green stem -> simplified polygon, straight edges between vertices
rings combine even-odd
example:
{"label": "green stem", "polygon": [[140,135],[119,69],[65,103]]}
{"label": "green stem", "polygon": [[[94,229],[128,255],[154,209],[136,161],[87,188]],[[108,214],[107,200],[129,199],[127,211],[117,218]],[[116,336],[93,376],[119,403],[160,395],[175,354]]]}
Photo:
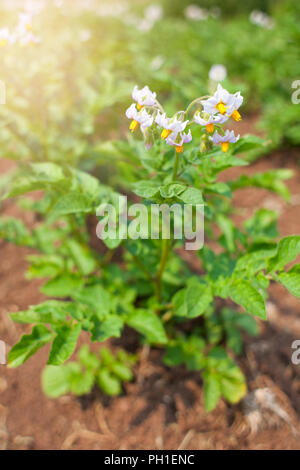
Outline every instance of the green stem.
{"label": "green stem", "polygon": [[175,151],[176,152],[175,155],[174,166],[173,168],[172,181],[176,181],[178,171],[179,161],[179,153]]}
{"label": "green stem", "polygon": [[162,278],[166,265],[169,253],[170,246],[169,245],[169,240],[167,239],[163,239],[162,244],[162,251],[159,268],[156,278],[156,296],[159,302],[160,302],[161,298],[161,282]]}

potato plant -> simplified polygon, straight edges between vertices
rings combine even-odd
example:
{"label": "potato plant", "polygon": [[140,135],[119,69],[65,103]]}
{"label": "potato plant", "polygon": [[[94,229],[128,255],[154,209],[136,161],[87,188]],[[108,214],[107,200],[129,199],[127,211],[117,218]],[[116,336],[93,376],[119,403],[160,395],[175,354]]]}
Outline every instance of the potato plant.
{"label": "potato plant", "polygon": [[[43,376],[44,391],[53,397],[69,392],[80,394],[87,393],[96,382],[103,392],[113,396],[122,392],[121,382],[132,380],[132,369],[135,359],[120,351],[115,355],[101,347],[100,358],[85,347],[80,350],[78,361],[65,363],[74,353],[81,331],[88,332],[92,342],[99,343],[123,336],[125,327],[135,331],[141,344],[161,350],[161,358],[166,367],[185,365],[189,370],[198,371],[204,382],[204,400],[207,411],[213,410],[221,397],[236,404],[247,392],[245,377],[236,363],[236,357],[243,352],[243,334],[255,335],[259,332],[256,319],[267,320],[265,305],[269,283],[278,282],[300,299],[300,264],[290,266],[300,252],[300,236],[295,235],[278,240],[277,213],[263,208],[257,210],[240,226],[235,225],[232,195],[236,190],[249,187],[264,188],[289,200],[289,192],[283,181],[291,176],[290,170],[275,170],[249,175],[243,174],[224,183],[218,178],[225,169],[246,166],[245,153],[263,145],[263,140],[250,135],[239,137],[227,128],[232,120],[241,121],[243,97],[240,92],[231,94],[220,85],[214,93],[194,100],[185,108],[168,117],[156,94],[147,87],[133,89],[133,102],[126,110],[130,131],[143,136],[144,142],[132,135],[118,147],[123,158],[123,169],[129,180],[105,185],[99,177],[81,169],[69,161],[29,161],[20,165],[2,199],[18,198],[22,207],[36,212],[38,223],[30,230],[18,219],[1,217],[0,233],[8,241],[33,248],[36,253],[29,256],[28,279],[39,278],[46,279],[41,290],[50,299],[10,315],[15,322],[33,325],[31,333],[24,335],[9,353],[9,367],[20,366],[43,346],[51,344],[48,363]],[[186,240],[182,237],[164,236],[162,226],[157,237],[148,236],[141,230],[138,236],[122,236],[116,229],[95,243],[96,215],[98,237],[106,231],[107,221],[98,207],[113,207],[118,223],[122,215],[120,207],[121,188],[127,188],[129,209],[138,199],[146,209],[154,205],[204,206],[204,246],[190,253],[199,260],[200,272],[194,272],[182,255]],[[42,192],[39,198],[23,196],[38,190]],[[175,216],[171,213],[171,224],[175,225]],[[133,220],[127,220],[127,229]]]}

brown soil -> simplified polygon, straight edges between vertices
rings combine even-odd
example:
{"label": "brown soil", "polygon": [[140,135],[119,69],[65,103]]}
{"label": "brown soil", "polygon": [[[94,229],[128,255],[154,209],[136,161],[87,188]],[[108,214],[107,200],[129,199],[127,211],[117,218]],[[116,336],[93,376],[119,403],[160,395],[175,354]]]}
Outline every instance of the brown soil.
{"label": "brown soil", "polygon": [[[161,353],[157,349],[149,352],[144,348],[142,363],[136,367],[135,381],[125,386],[123,396],[111,399],[104,398],[96,389],[91,395],[78,399],[70,395],[53,401],[46,398],[41,391],[40,376],[47,359],[48,351],[45,347],[20,368],[11,370],[0,364],[0,449],[200,449],[300,449],[299,439],[300,425],[300,367],[291,364],[292,340],[300,338],[300,302],[279,286],[271,285],[268,306],[269,322],[260,323],[261,335],[254,339],[247,338],[244,353],[240,359],[240,364],[248,379],[249,393],[243,402],[235,406],[231,406],[222,401],[210,415],[205,412],[203,404],[202,384],[199,374],[187,372],[183,366],[171,369],[161,366]],[[1,241],[0,246],[0,338],[12,347],[22,333],[30,331],[30,326],[15,325],[10,319],[9,313],[28,307],[45,299],[39,291],[40,282],[24,280],[28,249],[11,245]],[[292,204],[285,203],[278,197],[264,190],[250,189],[237,191],[234,198],[235,207],[241,209],[236,218],[250,216],[258,206],[278,210],[280,214],[280,235],[300,234],[299,206],[300,202],[300,168],[297,164],[298,155],[295,151],[291,154],[279,153],[265,158],[245,170],[227,170],[224,180],[242,171],[252,173],[273,168],[291,168],[296,172],[288,184],[293,195]],[[3,213],[20,215],[30,226],[34,221],[31,214],[24,214],[10,201],[3,206]],[[109,343],[113,348],[122,344],[130,350],[137,348],[137,338],[133,332],[127,332],[126,339]],[[2,160],[0,170],[6,171],[10,164]],[[200,267],[186,254],[187,259],[196,270]],[[83,334],[80,342],[88,341],[87,335]]]}

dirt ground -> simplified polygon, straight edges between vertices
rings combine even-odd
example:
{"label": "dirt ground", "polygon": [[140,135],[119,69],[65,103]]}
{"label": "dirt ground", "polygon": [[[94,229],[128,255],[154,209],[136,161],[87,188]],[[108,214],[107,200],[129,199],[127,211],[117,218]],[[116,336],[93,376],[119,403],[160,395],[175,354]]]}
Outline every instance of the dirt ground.
{"label": "dirt ground", "polygon": [[[48,347],[41,350],[19,368],[11,370],[0,364],[0,449],[194,449],[300,449],[300,366],[293,365],[291,361],[293,339],[300,339],[300,302],[279,286],[271,285],[269,300],[267,304],[268,322],[260,322],[261,335],[256,338],[247,338],[245,350],[239,362],[248,379],[249,393],[240,404],[233,406],[222,401],[211,414],[206,413],[203,404],[202,382],[198,373],[187,372],[184,367],[168,368],[161,365],[161,351],[153,350],[150,354],[144,349],[141,364],[136,367],[134,382],[126,385],[122,396],[111,399],[102,396],[97,390],[79,399],[72,396],[66,396],[56,400],[47,399],[41,391],[40,376],[48,356]],[[252,189],[238,190],[234,197],[235,207],[239,209],[238,217],[249,217],[257,207],[263,207],[279,211],[280,215],[279,226],[281,235],[300,234],[300,178],[299,151],[275,153],[242,170],[226,170],[223,181],[240,172],[252,173],[274,168],[292,168],[295,176],[287,183],[293,195],[291,204],[287,204],[279,197],[264,190]],[[39,291],[40,281],[28,281],[24,279],[28,249],[11,245],[0,241],[0,338],[11,347],[23,333],[30,331],[30,326],[15,325],[10,319],[9,313],[24,309],[45,299]],[[34,222],[32,213],[23,214],[15,204],[8,202],[2,208],[6,215],[19,214],[29,226]],[[138,344],[136,334],[128,331],[124,339],[108,343],[114,348],[121,344],[130,350],[135,350]],[[1,160],[0,171],[7,171],[11,163]],[[186,254],[187,261],[197,270],[194,258]],[[87,341],[87,335],[83,332],[80,343]]]}

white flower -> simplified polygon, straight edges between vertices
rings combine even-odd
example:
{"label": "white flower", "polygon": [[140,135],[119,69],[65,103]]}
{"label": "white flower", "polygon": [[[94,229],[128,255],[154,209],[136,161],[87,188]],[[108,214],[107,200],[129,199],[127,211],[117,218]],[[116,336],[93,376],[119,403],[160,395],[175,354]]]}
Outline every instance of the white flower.
{"label": "white flower", "polygon": [[126,111],[126,115],[128,119],[132,119],[129,129],[133,132],[137,129],[138,125],[140,125],[143,132],[150,126],[153,124],[153,118],[146,110],[138,111],[135,104],[132,104]]}
{"label": "white flower", "polygon": [[135,86],[133,90],[132,95],[133,100],[137,102],[137,107],[139,111],[143,106],[154,106],[156,103],[156,93],[151,92],[151,91],[148,86],[146,86],[142,89],[138,89],[138,86]]}
{"label": "white flower", "polygon": [[188,143],[192,141],[192,136],[191,131],[190,129],[188,133],[182,132],[178,132],[180,133],[175,132],[171,133],[167,138],[166,141],[168,145],[175,146],[175,149],[177,153],[182,153],[183,151],[183,144]]}
{"label": "white flower", "polygon": [[177,119],[177,117],[173,118],[167,118],[166,113],[162,114],[158,112],[157,117],[156,115],[155,121],[159,126],[163,128],[163,130],[161,134],[161,138],[164,139],[168,138],[169,136],[172,132],[177,134],[185,130],[188,120],[186,121],[182,121]]}
{"label": "white flower", "polygon": [[34,45],[39,43],[40,41],[40,39],[31,32],[26,33],[28,34],[23,35],[20,39],[20,44],[23,45]]}
{"label": "white flower", "polygon": [[10,33],[8,28],[2,28],[4,29],[0,29],[0,46],[5,46],[10,43],[15,42],[13,41],[13,37]]}
{"label": "white flower", "polygon": [[267,29],[272,29],[274,26],[274,21],[265,13],[261,11],[257,10],[253,10],[251,13],[249,18],[251,23],[256,24],[254,25],[260,26]]}
{"label": "white flower", "polygon": [[158,4],[150,4],[145,10],[144,15],[146,19],[152,22],[155,22],[161,20],[163,16],[163,11],[162,7]]}
{"label": "white flower", "polygon": [[17,28],[18,32],[21,34],[23,34],[32,30],[32,15],[29,13],[20,13],[19,16],[19,24]]}
{"label": "white flower", "polygon": [[216,82],[220,82],[224,80],[226,78],[227,74],[227,70],[225,66],[220,64],[216,64],[212,66],[209,72],[209,78],[214,81]]}
{"label": "white flower", "polygon": [[237,121],[241,120],[241,114],[237,111],[243,102],[243,98],[239,92],[235,93],[236,94],[231,94],[219,84],[218,85],[217,90],[213,96],[205,101],[201,101],[205,112],[209,114],[215,114],[219,112],[224,115],[230,116]]}
{"label": "white flower", "polygon": [[197,21],[203,20],[207,19],[209,14],[207,10],[199,7],[199,6],[191,4],[185,9],[184,13],[186,18],[190,20]]}
{"label": "white flower", "polygon": [[238,141],[241,135],[235,136],[234,131],[232,131],[226,130],[225,135],[220,135],[216,130],[212,137],[210,137],[214,144],[218,145],[221,144],[221,147],[223,152],[227,152],[229,147],[229,143],[234,143]]}
{"label": "white flower", "polygon": [[199,112],[194,115],[194,122],[202,126],[206,126],[206,129],[208,133],[212,133],[214,129],[214,125],[217,124],[222,124],[228,120],[228,116],[224,115],[217,114],[213,115],[209,115],[208,118],[201,118],[201,116]]}

